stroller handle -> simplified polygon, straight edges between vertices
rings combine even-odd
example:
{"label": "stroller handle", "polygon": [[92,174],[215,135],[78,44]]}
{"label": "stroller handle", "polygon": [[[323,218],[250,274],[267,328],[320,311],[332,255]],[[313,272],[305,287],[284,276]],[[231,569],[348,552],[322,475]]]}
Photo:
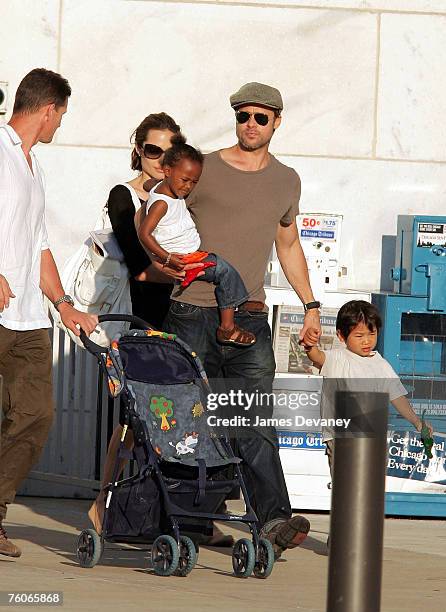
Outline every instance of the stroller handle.
{"label": "stroller handle", "polygon": [[[142,319],[133,315],[123,314],[98,315],[98,323],[101,323],[109,321],[122,321],[131,323],[134,327],[142,329],[149,329],[154,330],[155,328]],[[94,342],[86,334],[82,327],[80,330],[80,338],[86,350],[95,355],[107,352],[107,347],[104,347]]]}

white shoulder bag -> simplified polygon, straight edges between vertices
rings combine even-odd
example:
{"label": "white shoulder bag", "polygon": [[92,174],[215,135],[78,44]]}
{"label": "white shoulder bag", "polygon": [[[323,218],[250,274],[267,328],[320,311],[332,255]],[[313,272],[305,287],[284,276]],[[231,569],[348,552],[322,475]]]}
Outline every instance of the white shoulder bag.
{"label": "white shoulder bag", "polygon": [[[99,315],[104,314],[132,314],[128,269],[124,261],[124,257],[112,230],[106,204],[94,229],[85,242],[67,262],[61,275],[61,280],[65,293],[73,297],[75,308],[81,311]],[[100,324],[92,334],[90,339],[102,346],[109,346],[114,337],[128,327],[127,323],[118,321]],[[64,326],[57,310],[50,304],[53,318],[59,327],[65,331],[76,344],[84,348],[80,339]],[[120,183],[129,189],[136,211],[141,206],[140,201],[134,189],[126,183]]]}

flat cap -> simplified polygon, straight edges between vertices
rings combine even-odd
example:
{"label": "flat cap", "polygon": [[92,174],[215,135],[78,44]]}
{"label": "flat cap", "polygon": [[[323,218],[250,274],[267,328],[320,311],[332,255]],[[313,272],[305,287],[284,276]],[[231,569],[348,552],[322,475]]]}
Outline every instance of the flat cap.
{"label": "flat cap", "polygon": [[235,93],[230,96],[230,103],[233,109],[234,108],[247,104],[257,104],[281,111],[283,108],[283,101],[279,90],[268,85],[256,82],[252,82],[244,85]]}

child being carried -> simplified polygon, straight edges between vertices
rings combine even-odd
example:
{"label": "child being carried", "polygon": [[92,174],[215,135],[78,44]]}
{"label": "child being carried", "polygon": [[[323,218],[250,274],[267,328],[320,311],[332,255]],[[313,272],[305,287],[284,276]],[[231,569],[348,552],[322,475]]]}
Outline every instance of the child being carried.
{"label": "child being carried", "polygon": [[256,339],[254,334],[237,326],[234,321],[234,309],[247,301],[249,297],[246,287],[236,269],[218,255],[198,250],[200,245],[200,237],[184,200],[196,185],[201,175],[204,159],[202,153],[186,143],[183,135],[172,138],[173,146],[166,151],[162,164],[165,175],[165,179],[151,189],[146,206],[146,215],[142,221],[138,230],[138,237],[145,249],[159,258],[165,268],[169,268],[177,272],[182,272],[186,264],[198,262],[203,263],[202,267],[187,270],[181,285],[185,287],[195,279],[215,283],[215,294],[220,313],[220,325],[217,330],[217,339],[220,343],[243,347],[249,346],[255,343]]}

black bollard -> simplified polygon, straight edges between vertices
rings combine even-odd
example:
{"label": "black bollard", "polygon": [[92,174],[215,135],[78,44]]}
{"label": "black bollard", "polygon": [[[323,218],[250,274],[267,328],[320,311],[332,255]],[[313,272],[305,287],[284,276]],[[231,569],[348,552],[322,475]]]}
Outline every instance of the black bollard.
{"label": "black bollard", "polygon": [[326,612],[380,612],[381,594],[385,484],[387,453],[388,394],[384,393],[337,391],[335,403],[336,418],[352,418],[348,434],[339,431],[335,434],[331,515],[328,590]]}
{"label": "black bollard", "polygon": [[[3,394],[2,396],[3,382],[3,378],[1,374],[0,375],[0,433],[1,431],[2,422],[3,412],[3,405],[2,400]],[[0,439],[0,452],[1,450],[1,437]]]}

